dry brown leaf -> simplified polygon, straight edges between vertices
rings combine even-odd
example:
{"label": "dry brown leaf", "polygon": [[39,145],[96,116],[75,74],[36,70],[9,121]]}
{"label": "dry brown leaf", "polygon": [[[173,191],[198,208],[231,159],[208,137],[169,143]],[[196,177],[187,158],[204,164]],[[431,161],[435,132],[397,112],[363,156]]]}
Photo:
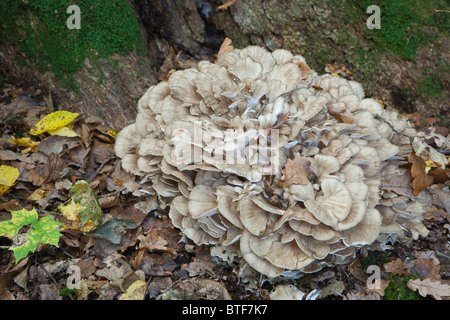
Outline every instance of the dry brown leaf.
{"label": "dry brown leaf", "polygon": [[414,198],[412,186],[412,177],[410,172],[407,172],[401,175],[395,174],[388,180],[382,180],[381,182],[380,189],[394,192],[399,195],[403,195],[410,198]]}
{"label": "dry brown leaf", "polygon": [[49,191],[45,190],[42,188],[38,188],[29,196],[27,200],[35,201],[40,199],[46,195]]}
{"label": "dry brown leaf", "polygon": [[408,156],[408,160],[412,165],[411,169],[411,173],[413,178],[413,192],[414,196],[418,196],[418,194],[427,188],[430,184],[430,180],[426,173],[426,162],[422,158],[417,156],[413,151]]}
{"label": "dry brown leaf", "polygon": [[344,299],[345,300],[381,300],[381,296],[377,293],[374,292],[368,293],[364,291],[359,291],[357,292],[352,292],[346,293],[348,294],[343,297]]}
{"label": "dry brown leaf", "polygon": [[380,295],[380,296],[384,296],[385,294],[385,290],[389,285],[390,281],[388,280],[380,279],[380,281],[379,288],[369,289],[367,289],[367,293],[376,293]]}
{"label": "dry brown leaf", "polygon": [[98,197],[98,201],[101,208],[103,209],[110,208],[120,203],[120,199],[119,194],[115,194],[117,195],[107,195]]}
{"label": "dry brown leaf", "polygon": [[20,209],[21,207],[19,201],[15,200],[11,200],[6,202],[0,203],[0,210],[16,211]]}
{"label": "dry brown leaf", "polygon": [[308,183],[309,181],[308,177],[312,174],[310,167],[311,162],[303,157],[298,157],[293,159],[288,159],[285,167],[283,170],[284,176],[284,180],[279,182],[279,186],[283,188],[288,188],[293,185],[297,184],[301,184],[303,185]]}
{"label": "dry brown leaf", "polygon": [[408,287],[414,291],[418,290],[419,294],[424,297],[428,295],[432,296],[437,300],[442,300],[442,297],[446,297],[450,296],[450,285],[433,279],[427,278],[428,279],[420,280],[422,279],[410,280],[408,282]]}
{"label": "dry brown leaf", "polygon": [[230,0],[228,1],[222,5],[221,4],[218,8],[217,6],[217,10],[225,10],[230,6],[236,2],[238,0]]}
{"label": "dry brown leaf", "polygon": [[421,127],[429,125],[433,125],[436,121],[437,119],[434,117],[424,117],[423,113],[417,112],[415,112],[411,114],[406,114],[402,115],[402,118],[411,122],[417,127]]}
{"label": "dry brown leaf", "polygon": [[310,68],[302,62],[297,62],[296,64],[298,65],[301,71],[301,80],[306,80],[310,72]]}
{"label": "dry brown leaf", "polygon": [[330,105],[328,108],[329,113],[333,116],[339,121],[344,123],[348,123],[349,124],[354,122],[354,117],[352,113],[346,109],[339,109],[334,106]]}
{"label": "dry brown leaf", "polygon": [[441,276],[439,275],[439,271],[440,267],[435,262],[432,258],[428,259],[422,258],[422,259],[415,260],[413,269],[418,276],[418,277],[422,279],[427,278],[431,278],[437,280],[441,280]]}
{"label": "dry brown leaf", "polygon": [[384,267],[386,272],[400,275],[406,275],[410,272],[404,268],[406,267],[405,262],[404,262],[399,258],[397,258],[397,259],[388,263],[384,264]]}
{"label": "dry brown leaf", "polygon": [[151,251],[168,251],[170,252],[174,250],[172,249],[167,247],[168,242],[164,239],[158,234],[158,230],[154,229],[152,231],[145,236],[143,235],[138,236],[137,240],[140,240],[139,249],[144,248],[146,248]]}
{"label": "dry brown leaf", "polygon": [[325,71],[329,73],[340,74],[344,76],[350,78],[348,79],[353,79],[354,76],[353,76],[352,72],[341,63],[336,62],[332,64],[327,64],[325,68]]}
{"label": "dry brown leaf", "polygon": [[439,209],[436,207],[431,207],[423,216],[423,218],[426,220],[435,222],[438,221],[442,221],[446,219],[450,222],[450,214],[446,212],[443,210]]}
{"label": "dry brown leaf", "polygon": [[440,183],[445,183],[450,180],[450,168],[443,168],[445,169],[440,168],[436,168],[434,169],[433,169],[428,172],[428,175],[432,177],[437,181]]}
{"label": "dry brown leaf", "polygon": [[231,45],[232,41],[230,38],[226,37],[222,44],[221,45],[219,49],[219,51],[217,55],[217,59],[218,59],[225,54],[232,51],[235,48]]}

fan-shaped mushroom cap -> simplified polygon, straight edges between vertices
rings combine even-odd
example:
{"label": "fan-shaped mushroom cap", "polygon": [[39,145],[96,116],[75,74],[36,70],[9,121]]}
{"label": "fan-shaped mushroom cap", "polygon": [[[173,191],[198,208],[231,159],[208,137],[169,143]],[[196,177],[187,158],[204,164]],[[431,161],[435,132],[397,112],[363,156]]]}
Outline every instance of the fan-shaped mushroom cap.
{"label": "fan-shaped mushroom cap", "polygon": [[[169,207],[168,214],[173,224],[197,245],[208,244],[214,246],[210,252],[226,261],[239,263],[242,276],[252,269],[270,278],[293,277],[351,261],[361,247],[386,248],[388,241],[407,241],[426,235],[428,231],[422,223],[422,216],[426,209],[425,190],[418,197],[384,187],[392,178],[406,173],[407,156],[413,151],[418,155],[425,148],[414,129],[395,112],[385,110],[376,99],[366,98],[361,84],[333,75],[319,75],[308,67],[304,58],[281,49],[270,52],[258,46],[251,46],[241,50],[235,49],[220,56],[216,62],[200,61],[195,68],[174,71],[169,79],[149,88],[139,101],[136,122],[118,132],[115,151],[126,174],[124,187],[135,196],[149,196],[149,200],[136,205],[145,212]],[[439,157],[427,149],[430,157]],[[294,161],[301,156],[308,161]]]}

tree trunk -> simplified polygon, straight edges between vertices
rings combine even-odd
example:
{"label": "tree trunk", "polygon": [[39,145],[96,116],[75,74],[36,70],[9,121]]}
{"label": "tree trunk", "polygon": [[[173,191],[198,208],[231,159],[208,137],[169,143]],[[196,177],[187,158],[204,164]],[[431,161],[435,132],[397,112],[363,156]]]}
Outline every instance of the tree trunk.
{"label": "tree trunk", "polygon": [[[82,69],[75,73],[74,81],[78,90],[59,84],[52,72],[38,72],[32,65],[17,63],[17,56],[27,61],[27,56],[9,42],[0,41],[0,85],[31,86],[42,88],[43,92],[51,91],[56,109],[82,112],[100,117],[109,125],[118,130],[135,119],[137,102],[147,88],[164,78],[170,69],[191,67],[198,60],[211,58],[217,51],[226,36],[232,39],[234,47],[240,48],[252,44],[266,47],[270,50],[283,48],[304,56],[310,66],[320,73],[324,73],[328,64],[336,63],[343,68],[334,71],[364,84],[366,95],[383,100],[387,106],[396,107],[410,113],[423,110],[449,117],[445,107],[449,85],[448,66],[449,51],[444,48],[449,32],[442,32],[438,23],[435,29],[424,29],[424,33],[435,36],[433,42],[423,42],[417,47],[413,57],[406,58],[392,51],[387,40],[383,43],[377,33],[367,30],[366,21],[369,16],[361,6],[347,1],[315,0],[238,0],[223,11],[216,9],[226,1],[210,0],[130,0],[129,4],[134,10],[145,47],[146,53],[113,54],[107,58],[93,59],[86,58]],[[440,91],[426,92],[429,79],[432,87],[439,87]]]}

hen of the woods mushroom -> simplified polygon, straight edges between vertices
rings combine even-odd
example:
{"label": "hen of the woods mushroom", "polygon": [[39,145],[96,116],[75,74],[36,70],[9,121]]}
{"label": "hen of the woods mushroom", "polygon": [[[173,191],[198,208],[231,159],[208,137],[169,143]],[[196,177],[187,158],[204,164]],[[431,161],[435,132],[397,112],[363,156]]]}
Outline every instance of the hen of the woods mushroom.
{"label": "hen of the woods mushroom", "polygon": [[215,63],[200,61],[198,67],[174,72],[169,79],[149,88],[139,102],[136,122],[125,127],[117,136],[115,150],[130,178],[124,185],[136,196],[149,195],[148,200],[139,204],[139,208],[147,212],[159,208],[168,208],[172,223],[198,245],[211,244],[211,254],[229,262],[239,262],[241,278],[246,278],[257,271],[269,278],[292,277],[317,271],[324,267],[350,262],[360,248],[366,245],[373,249],[386,249],[389,243],[414,240],[429,233],[422,223],[422,215],[426,209],[426,196],[424,191],[416,197],[407,193],[400,195],[382,188],[383,182],[392,180],[394,176],[410,175],[406,159],[412,151],[411,143],[417,132],[395,112],[387,111],[376,99],[366,98],[361,84],[333,75],[319,75],[308,67],[304,58],[281,49],[270,52],[255,45],[241,50],[235,49],[220,56]]}

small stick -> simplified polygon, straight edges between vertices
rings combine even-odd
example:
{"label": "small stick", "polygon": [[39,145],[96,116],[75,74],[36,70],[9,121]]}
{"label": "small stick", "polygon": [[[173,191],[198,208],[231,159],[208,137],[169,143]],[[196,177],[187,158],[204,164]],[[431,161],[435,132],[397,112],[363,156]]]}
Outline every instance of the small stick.
{"label": "small stick", "polygon": [[109,157],[109,158],[102,162],[98,169],[86,180],[89,183],[91,183],[97,176],[106,164],[115,158],[117,157],[113,156]]}
{"label": "small stick", "polygon": [[450,256],[444,254],[438,251],[436,251],[436,253],[437,255],[445,258],[450,259]]}

